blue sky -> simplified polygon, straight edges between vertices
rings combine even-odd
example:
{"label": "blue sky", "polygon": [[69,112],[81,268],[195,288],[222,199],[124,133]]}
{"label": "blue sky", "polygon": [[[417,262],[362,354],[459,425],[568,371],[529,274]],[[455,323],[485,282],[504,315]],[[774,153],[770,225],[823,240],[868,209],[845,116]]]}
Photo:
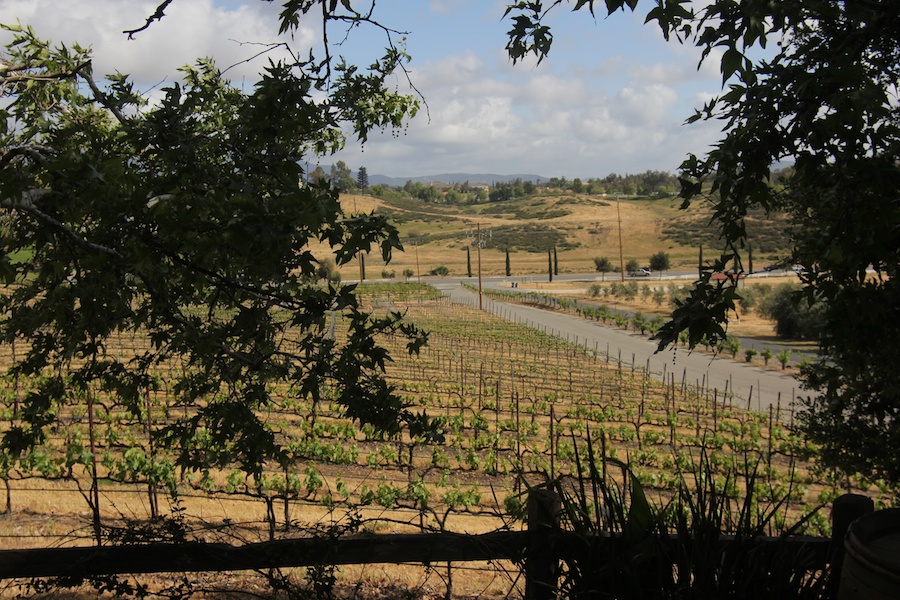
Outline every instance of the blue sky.
{"label": "blue sky", "polygon": [[[692,111],[719,91],[721,82],[715,60],[698,70],[698,51],[665,41],[654,25],[642,25],[643,14],[621,13],[594,21],[586,10],[573,14],[563,6],[553,15],[555,42],[549,57],[538,66],[531,61],[513,66],[504,51],[510,21],[502,19],[505,0],[377,0],[374,16],[388,27],[405,32],[412,80],[428,105],[401,135],[373,135],[363,149],[352,140],[339,155],[319,159],[325,169],[340,158],[354,171],[364,165],[370,174],[409,177],[445,172],[525,173],[583,179],[655,169],[674,172],[688,152],[701,153],[720,136],[717,123],[682,124]],[[46,39],[93,45],[97,72],[127,71],[152,96],[164,82],[177,78],[176,68],[201,56],[214,56],[220,66],[235,64],[256,53],[259,43],[276,41],[279,2],[252,0],[174,0],[165,19],[131,42],[120,31],[141,25],[157,1],[93,0],[0,0],[0,21],[29,23]],[[366,65],[385,44],[379,30],[356,29],[339,52]],[[290,44],[301,52],[321,39],[313,22],[297,31]],[[228,72],[236,83],[251,85],[260,63],[238,65]],[[336,29],[330,33],[332,42],[344,36]]]}

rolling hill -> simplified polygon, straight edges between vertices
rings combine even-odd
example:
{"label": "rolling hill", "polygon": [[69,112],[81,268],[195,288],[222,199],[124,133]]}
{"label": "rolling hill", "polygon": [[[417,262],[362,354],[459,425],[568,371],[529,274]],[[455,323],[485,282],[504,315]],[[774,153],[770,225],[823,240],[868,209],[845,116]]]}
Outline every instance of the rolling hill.
{"label": "rolling hill", "polygon": [[550,178],[532,174],[515,174],[511,175],[489,174],[457,173],[444,173],[440,174],[412,177],[391,177],[383,175],[368,175],[369,185],[376,185],[403,186],[408,181],[427,184],[432,183],[442,183],[447,184],[464,183],[489,185],[496,182],[506,182],[518,180],[537,182],[550,180]]}
{"label": "rolling hill", "polygon": [[[466,276],[468,260],[475,266],[479,248],[474,244],[478,227],[482,231],[481,262],[483,274],[504,275],[505,257],[508,252],[513,276],[544,275],[548,268],[548,252],[556,249],[560,272],[594,272],[594,257],[608,257],[614,264],[619,265],[619,226],[624,263],[633,258],[646,265],[650,256],[661,251],[669,253],[673,269],[691,268],[696,264],[701,243],[707,259],[713,258],[718,246],[716,231],[709,223],[709,209],[702,203],[695,203],[689,210],[680,210],[679,198],[623,198],[617,203],[615,198],[560,192],[549,192],[502,202],[462,205],[427,203],[411,198],[383,199],[359,195],[342,195],[342,203],[348,212],[374,212],[388,216],[399,230],[406,251],[396,253],[390,265],[385,266],[377,252],[366,258],[367,278],[379,278],[383,269],[399,278],[406,269],[425,275],[438,266],[446,266],[452,276]],[[747,221],[752,240],[758,240],[752,256],[757,268],[786,254],[788,247],[785,218],[758,215]],[[354,264],[344,267],[346,277],[358,278],[358,266]]]}

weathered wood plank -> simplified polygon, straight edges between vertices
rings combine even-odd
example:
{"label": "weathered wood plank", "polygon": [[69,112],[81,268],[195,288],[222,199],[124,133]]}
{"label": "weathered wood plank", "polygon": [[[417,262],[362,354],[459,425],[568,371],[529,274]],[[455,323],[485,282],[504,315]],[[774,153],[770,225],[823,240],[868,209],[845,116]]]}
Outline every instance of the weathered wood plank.
{"label": "weathered wood plank", "polygon": [[[191,543],[38,549],[0,550],[0,579],[141,573],[212,571],[230,571],[330,564],[411,563],[458,562],[507,559],[523,562],[530,532],[521,531],[469,535],[449,533],[365,535],[341,538],[308,538],[288,539],[234,546],[226,544]],[[783,551],[806,555],[811,568],[821,568],[829,562],[830,539],[803,537],[784,541],[770,538],[755,540],[755,545],[784,544]],[[549,546],[562,547],[575,543],[570,532],[555,531],[545,541]],[[680,547],[689,553],[691,542],[671,536],[661,541],[664,546]],[[734,541],[731,536],[722,536],[717,543],[723,547]],[[608,544],[620,543],[616,536],[603,536]]]}
{"label": "weathered wood plank", "polygon": [[340,538],[308,538],[288,539],[234,546],[226,544],[187,543],[15,550],[0,550],[0,579],[18,578],[196,571],[225,571],[335,564],[460,562],[499,559],[522,559],[528,532],[495,532],[481,535],[468,535],[449,533],[368,535]]}

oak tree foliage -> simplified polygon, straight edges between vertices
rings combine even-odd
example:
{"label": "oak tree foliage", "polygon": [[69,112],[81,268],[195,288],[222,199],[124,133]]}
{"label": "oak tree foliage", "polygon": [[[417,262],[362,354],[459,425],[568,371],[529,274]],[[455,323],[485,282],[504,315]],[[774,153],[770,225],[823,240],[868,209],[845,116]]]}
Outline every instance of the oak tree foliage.
{"label": "oak tree foliage", "polygon": [[[687,120],[720,120],[724,136],[704,156],[689,155],[680,166],[682,203],[707,202],[725,250],[700,276],[689,296],[678,304],[669,323],[659,333],[660,349],[675,342],[683,331],[693,346],[703,340],[725,340],[728,320],[738,299],[738,289],[727,282],[715,283],[710,277],[715,270],[744,270],[739,252],[748,244],[745,220],[751,210],[788,213],[792,220],[793,255],[784,259],[803,266],[802,289],[794,301],[821,306],[824,323],[820,338],[822,361],[805,367],[802,376],[808,391],[801,427],[829,465],[900,482],[900,457],[895,450],[900,440],[900,354],[895,348],[900,336],[900,272],[900,98],[900,4],[894,0],[714,0],[705,3],[688,0],[604,0],[524,2],[511,3],[506,12],[511,21],[507,49],[514,62],[533,54],[540,60],[551,52],[553,35],[546,16],[559,6],[606,15],[647,6],[646,21],[657,24],[666,38],[701,49],[702,61],[717,60],[722,74],[722,92]],[[773,186],[774,165],[794,163],[788,177]]]}
{"label": "oak tree foliage", "polygon": [[[350,418],[392,436],[405,428],[413,435],[435,434],[430,419],[406,406],[382,374],[389,355],[377,339],[382,335],[401,335],[414,353],[426,342],[426,335],[397,315],[375,316],[362,310],[351,286],[317,285],[318,259],[308,250],[311,242],[325,242],[340,266],[362,252],[379,251],[386,262],[400,245],[397,230],[379,215],[343,214],[336,190],[326,184],[304,184],[303,159],[339,150],[347,134],[364,141],[372,129],[399,128],[418,110],[417,98],[393,92],[385,82],[407,59],[388,34],[385,54],[364,70],[335,59],[328,50],[293,52],[293,59],[270,62],[249,92],[231,85],[211,58],[198,60],[152,104],[121,74],[103,76],[93,71],[90,51],[76,44],[52,45],[27,26],[7,24],[14,38],[0,58],[0,272],[6,290],[0,297],[0,338],[20,349],[12,372],[43,381],[24,401],[18,422],[2,435],[2,450],[14,460],[42,442],[58,411],[100,393],[138,416],[145,407],[145,396],[162,385],[155,374],[165,367],[170,405],[181,406],[155,434],[155,443],[175,449],[178,462],[186,468],[237,467],[256,476],[269,461],[287,464],[289,439],[279,425],[262,417],[269,409],[289,409],[294,400],[319,401],[326,387]],[[343,2],[285,2],[280,27],[289,32],[308,11],[325,27],[378,24]],[[120,357],[110,341],[119,334],[146,337],[152,343],[135,358]],[[344,321],[347,334],[335,337],[329,325],[334,318]],[[165,1],[145,26],[130,33],[140,44],[140,32],[164,13]]]}

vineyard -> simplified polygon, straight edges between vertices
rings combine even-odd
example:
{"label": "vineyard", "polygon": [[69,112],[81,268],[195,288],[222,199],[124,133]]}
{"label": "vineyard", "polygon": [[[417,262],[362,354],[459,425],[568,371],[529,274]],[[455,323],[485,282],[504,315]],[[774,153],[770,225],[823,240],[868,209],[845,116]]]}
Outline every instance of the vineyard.
{"label": "vineyard", "polygon": [[[772,524],[773,533],[849,489],[874,489],[883,505],[890,502],[890,490],[865,481],[843,481],[815,467],[815,451],[792,433],[795,406],[774,406],[765,413],[747,412],[744,399],[670,376],[663,384],[637,365],[443,299],[425,285],[366,285],[359,291],[372,312],[405,310],[405,318],[430,332],[428,344],[418,356],[408,356],[400,340],[382,339],[394,359],[386,365],[389,380],[407,404],[443,421],[443,440],[401,435],[388,439],[349,421],[329,399],[336,392],[323,389],[323,401],[313,404],[287,389],[278,391],[286,400],[265,416],[266,425],[288,440],[291,463],[274,465],[257,477],[239,468],[186,471],[176,466],[172,457],[155,447],[154,436],[174,414],[192,409],[172,403],[165,370],[161,370],[139,416],[122,410],[110,390],[96,390],[90,404],[78,402],[58,408],[49,438],[18,461],[5,453],[1,462],[7,518],[0,522],[0,543],[5,547],[41,547],[154,540],[257,540],[302,535],[313,529],[336,531],[451,531],[475,533],[520,526],[525,491],[547,479],[566,478],[588,468],[587,446],[599,449],[605,474],[607,458],[628,463],[648,494],[664,499],[683,481],[690,481],[701,460],[711,466],[724,493],[739,498],[750,484],[760,504],[789,498]],[[6,379],[0,412],[5,430],[23,423],[22,398],[36,389],[38,382]],[[151,340],[128,333],[108,346],[121,362],[141,355]],[[804,532],[816,535],[829,533],[828,515],[820,512],[806,520]],[[495,586],[515,587],[515,578],[496,575]],[[6,365],[22,350],[11,346],[3,348]],[[336,337],[342,336],[339,317],[334,325]],[[172,361],[169,370],[188,368]]]}

